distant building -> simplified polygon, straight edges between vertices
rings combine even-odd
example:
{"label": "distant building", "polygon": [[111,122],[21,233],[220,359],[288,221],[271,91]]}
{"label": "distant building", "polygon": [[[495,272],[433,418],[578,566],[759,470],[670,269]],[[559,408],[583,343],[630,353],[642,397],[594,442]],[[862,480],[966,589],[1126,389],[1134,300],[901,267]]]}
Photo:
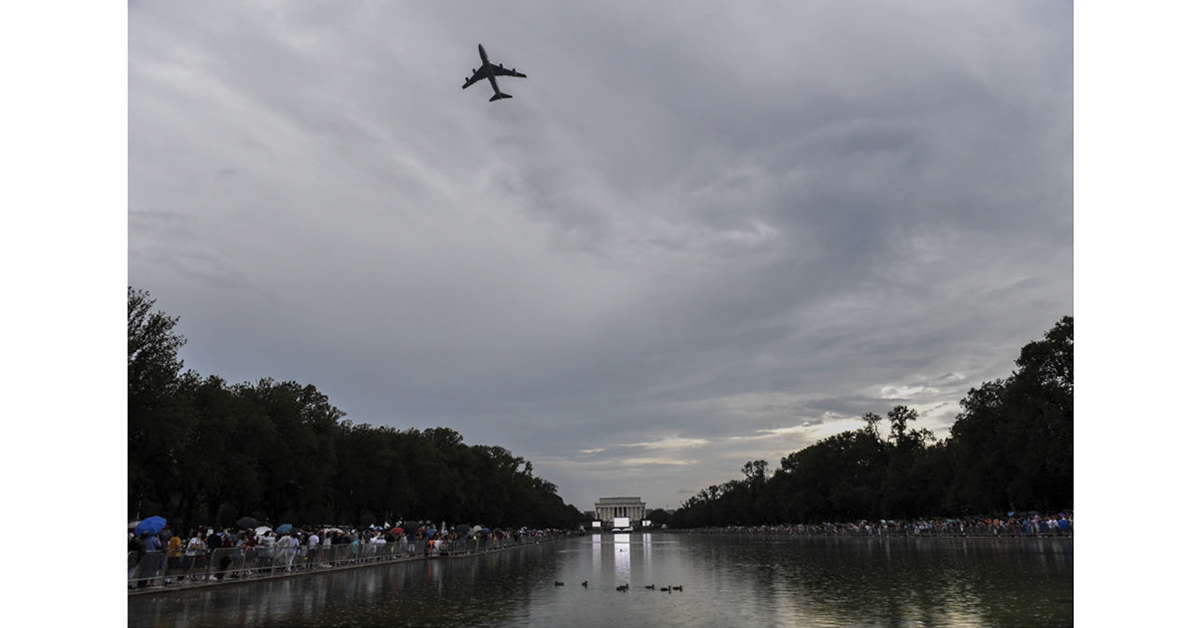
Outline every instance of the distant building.
{"label": "distant building", "polygon": [[595,504],[595,517],[607,526],[612,526],[615,517],[628,517],[631,522],[641,522],[646,516],[645,502],[638,497],[601,497]]}

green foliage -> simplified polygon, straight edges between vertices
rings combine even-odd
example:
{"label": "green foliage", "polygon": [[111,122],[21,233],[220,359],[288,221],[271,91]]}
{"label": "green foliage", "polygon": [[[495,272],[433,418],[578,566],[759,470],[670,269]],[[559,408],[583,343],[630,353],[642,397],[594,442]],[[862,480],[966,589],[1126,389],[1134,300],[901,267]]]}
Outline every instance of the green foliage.
{"label": "green foliage", "polygon": [[573,527],[582,523],[582,513],[561,500],[554,485],[533,475],[529,462],[500,447],[465,444],[459,434],[446,426],[418,431],[354,424],[314,386],[268,379],[231,386],[215,375],[205,379],[191,371],[184,373],[177,352],[186,340],[172,331],[177,319],[152,310],[154,302],[146,293],[129,289],[129,505],[131,517],[156,511],[181,528],[202,524],[227,525],[241,515],[275,522],[364,524],[417,520],[481,523],[493,527]]}
{"label": "green foliage", "polygon": [[1016,363],[1019,369],[1009,378],[986,383],[968,393],[947,440],[939,443],[928,429],[913,429],[919,413],[905,406],[896,406],[885,415],[889,429],[885,438],[879,429],[885,418],[873,413],[863,414],[864,427],[831,436],[781,459],[779,471],[767,477],[765,461],[747,462],[742,471],[746,478],[706,488],[685,502],[669,519],[673,527],[743,525],[785,522],[816,523],[820,522],[910,518],[948,514],[998,513],[1013,510],[1053,510],[1073,503],[1073,318],[1065,317],[1041,339],[1024,346]]}
{"label": "green foliage", "polygon": [[134,510],[144,500],[165,498],[158,468],[160,459],[170,460],[178,456],[178,439],[185,428],[177,421],[185,409],[176,397],[181,385],[182,362],[177,356],[186,339],[172,331],[178,320],[154,309],[155,302],[148,293],[128,287],[128,365],[127,369],[129,501]]}
{"label": "green foliage", "polygon": [[956,479],[947,494],[946,506],[960,511],[983,510],[1051,509],[1073,502],[1073,318],[1065,317],[1041,339],[1026,345],[1016,362],[1019,368],[1007,379],[990,382],[970,391],[954,424],[947,446]]}

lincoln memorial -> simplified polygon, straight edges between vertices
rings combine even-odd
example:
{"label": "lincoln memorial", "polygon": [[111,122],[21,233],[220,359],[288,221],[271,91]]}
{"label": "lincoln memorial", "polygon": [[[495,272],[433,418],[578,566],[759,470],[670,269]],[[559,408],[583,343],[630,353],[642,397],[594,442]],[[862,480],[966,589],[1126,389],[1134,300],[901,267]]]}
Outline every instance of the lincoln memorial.
{"label": "lincoln memorial", "polygon": [[601,497],[595,504],[595,517],[605,524],[612,525],[615,517],[628,517],[631,522],[641,522],[645,517],[645,503],[638,497]]}

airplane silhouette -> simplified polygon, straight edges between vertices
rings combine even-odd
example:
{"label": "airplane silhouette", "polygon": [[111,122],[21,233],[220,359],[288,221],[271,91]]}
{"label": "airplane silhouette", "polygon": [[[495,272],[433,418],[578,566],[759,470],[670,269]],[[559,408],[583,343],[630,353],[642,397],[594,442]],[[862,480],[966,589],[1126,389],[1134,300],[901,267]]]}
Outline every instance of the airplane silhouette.
{"label": "airplane silhouette", "polygon": [[527,76],[512,69],[504,68],[502,64],[496,65],[490,63],[484,47],[480,44],[478,48],[482,63],[478,69],[473,70],[473,75],[467,78],[462,88],[464,89],[484,78],[488,79],[495,93],[490,102],[513,97],[501,92],[496,81],[496,76],[509,76],[526,78]]}

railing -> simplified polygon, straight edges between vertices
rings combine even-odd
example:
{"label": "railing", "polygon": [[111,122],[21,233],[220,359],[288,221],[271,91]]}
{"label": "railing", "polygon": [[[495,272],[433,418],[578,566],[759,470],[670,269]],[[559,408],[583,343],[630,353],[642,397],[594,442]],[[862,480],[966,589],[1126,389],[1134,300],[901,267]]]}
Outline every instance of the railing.
{"label": "railing", "polygon": [[128,552],[128,585],[130,589],[257,578],[304,571],[347,567],[422,557],[444,557],[466,556],[559,539],[556,535],[525,535],[509,538],[485,538],[416,540],[411,544],[407,542],[345,544],[302,546],[294,548],[260,546],[216,549],[192,555],[182,551],[179,556],[171,556],[165,551]]}
{"label": "railing", "polygon": [[1048,538],[1073,536],[1073,522],[1063,529],[1055,521],[979,522],[957,521],[932,521],[928,522],[835,524],[756,526],[733,526],[675,530],[675,532],[694,533],[739,533],[796,536],[845,537],[935,537],[942,538],[965,537],[990,538],[1011,537]]}

